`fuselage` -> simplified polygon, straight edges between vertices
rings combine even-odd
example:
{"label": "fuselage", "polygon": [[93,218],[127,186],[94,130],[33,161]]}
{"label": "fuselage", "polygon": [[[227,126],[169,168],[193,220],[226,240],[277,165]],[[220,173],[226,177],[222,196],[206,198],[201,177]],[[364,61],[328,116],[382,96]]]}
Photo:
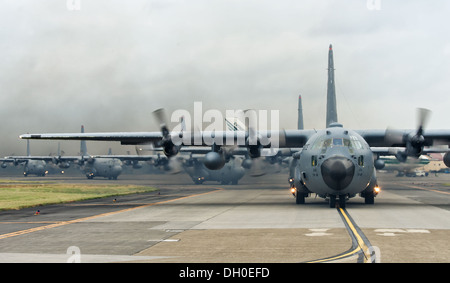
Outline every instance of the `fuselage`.
{"label": "fuselage", "polygon": [[206,181],[216,181],[222,184],[237,184],[240,179],[245,175],[245,169],[241,166],[242,161],[239,158],[229,159],[221,169],[215,170],[211,170],[206,168],[203,162],[197,160],[187,165],[186,164],[183,166],[185,170],[190,176],[195,183],[200,184]]}
{"label": "fuselage", "polygon": [[371,181],[375,176],[374,166],[372,153],[369,146],[363,138],[354,131],[343,128],[342,125],[336,123],[324,130],[320,130],[310,138],[303,148],[296,166],[294,179],[296,188],[305,188],[310,192],[315,193],[322,197],[335,196],[345,196],[352,197],[366,189]]}
{"label": "fuselage", "polygon": [[24,168],[24,176],[31,174],[39,176],[45,176],[47,172],[46,169],[46,162],[41,160],[29,160],[25,163]]}
{"label": "fuselage", "polygon": [[122,170],[122,163],[119,159],[111,158],[96,158],[91,162],[87,162],[84,166],[83,170],[87,177],[87,178],[91,179],[95,177],[103,177],[111,179],[116,179],[121,174]]}

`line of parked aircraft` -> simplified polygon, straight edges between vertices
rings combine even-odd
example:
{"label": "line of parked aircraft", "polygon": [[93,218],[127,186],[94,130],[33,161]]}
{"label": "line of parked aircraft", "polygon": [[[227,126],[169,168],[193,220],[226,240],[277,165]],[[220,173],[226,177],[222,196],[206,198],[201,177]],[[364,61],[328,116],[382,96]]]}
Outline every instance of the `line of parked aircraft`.
{"label": "line of parked aircraft", "polygon": [[[279,150],[276,155],[265,158],[271,162],[275,160],[284,160],[289,162],[289,182],[297,204],[302,204],[313,194],[328,200],[330,207],[340,206],[345,207],[347,200],[358,195],[364,198],[366,204],[372,204],[379,191],[376,174],[376,170],[385,168],[386,164],[382,156],[394,156],[401,162],[418,158],[424,154],[434,152],[443,152],[443,163],[450,168],[450,129],[434,130],[425,129],[425,123],[429,116],[430,111],[421,108],[419,112],[419,122],[416,129],[408,130],[354,130],[346,128],[338,122],[337,114],[334,73],[333,49],[330,44],[328,54],[328,75],[326,128],[319,130],[315,129],[309,130],[303,128],[303,121],[298,121],[298,129],[293,130],[265,131],[257,131],[249,127],[239,127],[235,121],[226,121],[232,131],[170,132],[165,121],[161,119],[161,109],[155,113],[160,120],[161,132],[84,133],[28,134],[20,135],[21,139],[77,140],[119,141],[126,145],[135,145],[152,144],[163,152],[165,159],[159,153],[156,157],[146,156],[161,164],[184,157],[183,167],[193,169],[185,171],[191,175],[194,182],[200,183],[216,174],[220,176],[219,180],[224,183],[236,183],[243,175],[243,168],[250,168],[255,175],[256,161],[261,160],[263,150],[273,150],[270,145],[277,139]],[[139,156],[94,156],[82,155],[72,159],[60,156],[51,160],[55,162],[66,162],[76,160],[86,166],[90,164],[107,164],[107,160],[138,161]],[[299,119],[301,119],[301,104],[299,104]],[[94,176],[99,176],[100,172],[93,172]],[[229,141],[234,141],[231,147]]]}

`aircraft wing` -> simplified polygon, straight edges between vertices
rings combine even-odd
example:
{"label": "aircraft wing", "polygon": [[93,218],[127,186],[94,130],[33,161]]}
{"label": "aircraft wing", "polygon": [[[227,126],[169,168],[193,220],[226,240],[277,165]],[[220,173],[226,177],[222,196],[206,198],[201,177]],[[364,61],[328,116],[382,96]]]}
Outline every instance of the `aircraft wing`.
{"label": "aircraft wing", "polygon": [[[404,148],[398,147],[371,147],[371,151],[375,154],[376,154],[380,156],[388,156],[397,154],[399,152],[404,150]],[[438,153],[445,153],[449,151],[449,147],[447,146],[435,146],[437,147],[424,148],[421,154]]]}
{"label": "aircraft wing", "polygon": [[[131,145],[160,142],[164,136],[159,132],[113,132],[111,133],[69,133],[47,134],[25,134],[20,136],[21,139],[38,139],[61,140],[85,140],[108,141],[119,141],[124,145]],[[241,146],[245,146],[245,141],[248,136],[248,132],[241,131],[237,132],[224,131],[213,133],[209,132],[189,133],[185,132],[183,138],[179,138],[180,144],[186,145],[205,146],[211,146],[213,138],[222,140],[223,144],[228,145],[231,140]],[[395,130],[396,137],[392,139],[390,131],[384,130],[357,130],[356,132],[366,140],[370,147],[402,147],[406,146],[407,137],[415,134],[415,130]],[[283,130],[278,132],[262,133],[262,136],[270,136],[279,134],[279,148],[288,148],[303,147],[307,141],[315,132],[314,130]],[[425,139],[424,146],[441,145],[450,145],[450,130],[446,129],[440,130],[435,130],[431,129],[422,131]],[[171,133],[172,140],[177,137],[178,133]]]}
{"label": "aircraft wing", "polygon": [[27,162],[30,160],[41,160],[41,161],[57,163],[62,162],[67,162],[80,161],[84,158],[80,156],[8,156],[0,160],[0,162],[6,163],[9,162],[13,162],[16,164]]}
{"label": "aircraft wing", "polygon": [[22,135],[18,138],[25,139],[37,139],[60,140],[84,140],[107,141],[119,141],[125,145],[133,145],[151,142],[161,141],[163,135],[159,132],[113,132],[111,133],[61,133],[39,134],[28,134]]}
{"label": "aircraft wing", "polygon": [[17,165],[21,163],[26,162],[26,160],[18,160],[8,157],[4,157],[6,158],[1,158],[0,161],[2,164],[2,168],[6,168],[6,163],[14,163],[14,165]]}
{"label": "aircraft wing", "polygon": [[118,159],[122,161],[146,161],[154,159],[156,159],[159,157],[156,155],[92,155],[89,157],[94,158],[109,158]]}
{"label": "aircraft wing", "polygon": [[[415,136],[416,130],[357,130],[356,132],[362,136],[371,147],[405,147],[409,137]],[[424,137],[424,146],[443,145],[450,145],[450,129],[435,130],[437,129],[430,129],[428,130],[423,130],[422,136]]]}
{"label": "aircraft wing", "polygon": [[[119,141],[124,145],[133,145],[149,143],[156,143],[163,140],[163,135],[159,132],[113,132],[111,133],[67,133],[23,134],[18,137],[22,139],[36,139],[59,140],[75,140],[108,141]],[[187,132],[183,133],[183,137],[178,137],[179,133],[171,133],[171,139],[179,141],[179,144],[199,146],[210,146],[216,140],[221,140],[223,145],[230,145],[230,141],[240,146],[245,146],[246,139],[248,138],[248,132],[242,131],[229,131],[205,132],[191,133]],[[278,134],[279,143],[279,147],[302,147],[307,141],[311,135],[316,132],[313,130],[280,130],[282,131],[262,132],[258,132],[258,135],[265,137],[273,137]],[[265,145],[271,146],[266,141]]]}
{"label": "aircraft wing", "polygon": [[312,135],[316,133],[316,130],[284,130],[280,135],[280,148],[299,148],[303,147]]}
{"label": "aircraft wing", "polygon": [[50,161],[52,160],[52,156],[8,156],[0,160],[2,162],[21,162],[29,160],[37,160]]}

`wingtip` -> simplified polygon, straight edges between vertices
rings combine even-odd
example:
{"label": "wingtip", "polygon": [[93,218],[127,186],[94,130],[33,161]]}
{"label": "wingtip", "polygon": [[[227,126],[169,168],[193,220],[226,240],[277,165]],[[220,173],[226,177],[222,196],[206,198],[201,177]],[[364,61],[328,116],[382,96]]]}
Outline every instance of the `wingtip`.
{"label": "wingtip", "polygon": [[40,138],[40,135],[28,134],[21,134],[23,135],[19,135],[19,139],[27,139]]}

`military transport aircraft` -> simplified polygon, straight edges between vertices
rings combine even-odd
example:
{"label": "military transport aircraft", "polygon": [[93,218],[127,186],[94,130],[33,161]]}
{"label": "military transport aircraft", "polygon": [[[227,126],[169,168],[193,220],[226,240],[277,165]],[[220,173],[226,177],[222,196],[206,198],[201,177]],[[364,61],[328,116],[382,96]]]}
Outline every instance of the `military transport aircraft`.
{"label": "military transport aircraft", "polygon": [[2,169],[7,167],[6,163],[12,163],[16,166],[23,163],[23,174],[26,178],[30,174],[38,176],[46,176],[47,172],[46,164],[45,160],[52,157],[47,156],[35,157],[31,156],[29,140],[27,140],[27,156],[8,156],[4,158],[0,159]]}
{"label": "military transport aircraft", "polygon": [[421,122],[416,130],[398,130],[394,136],[388,130],[351,130],[338,123],[335,92],[333,50],[330,44],[328,58],[327,122],[324,130],[305,130],[257,131],[250,129],[235,132],[225,131],[198,131],[191,133],[170,132],[165,122],[161,124],[161,132],[124,132],[102,133],[24,134],[19,137],[25,139],[89,140],[108,141],[120,141],[123,145],[150,143],[163,147],[165,155],[169,157],[177,155],[181,146],[210,146],[212,150],[205,155],[204,163],[207,168],[214,170],[221,169],[225,165],[226,151],[225,144],[230,141],[234,141],[237,146],[246,148],[250,158],[257,158],[261,156],[261,150],[265,147],[271,147],[273,141],[278,140],[278,148],[303,148],[292,155],[297,159],[293,183],[297,203],[304,203],[306,198],[313,193],[329,200],[330,207],[335,207],[337,202],[341,208],[345,206],[346,200],[359,194],[367,204],[373,204],[378,189],[376,176],[375,163],[372,149],[379,147],[403,147],[405,157],[419,157],[425,147],[440,143],[448,146],[443,159],[446,166],[450,167],[450,155],[448,149],[450,142],[450,129],[438,130],[425,130]]}
{"label": "military transport aircraft", "polygon": [[[2,167],[4,167],[5,162],[14,162],[15,165],[22,163],[24,164],[24,176],[31,174],[42,176],[46,176],[46,163],[49,162],[56,164],[61,168],[67,169],[75,162],[79,167],[89,180],[95,177],[103,177],[112,180],[116,180],[121,173],[123,164],[131,165],[135,168],[140,168],[138,161],[145,161],[152,160],[154,156],[124,155],[112,155],[111,153],[107,155],[90,155],[87,151],[86,141],[81,140],[80,145],[80,156],[65,156],[61,155],[59,149],[57,156],[33,156],[30,154],[29,143],[27,143],[27,156],[9,156],[0,160],[0,162],[3,162]],[[84,133],[84,126],[81,126],[81,133]]]}

